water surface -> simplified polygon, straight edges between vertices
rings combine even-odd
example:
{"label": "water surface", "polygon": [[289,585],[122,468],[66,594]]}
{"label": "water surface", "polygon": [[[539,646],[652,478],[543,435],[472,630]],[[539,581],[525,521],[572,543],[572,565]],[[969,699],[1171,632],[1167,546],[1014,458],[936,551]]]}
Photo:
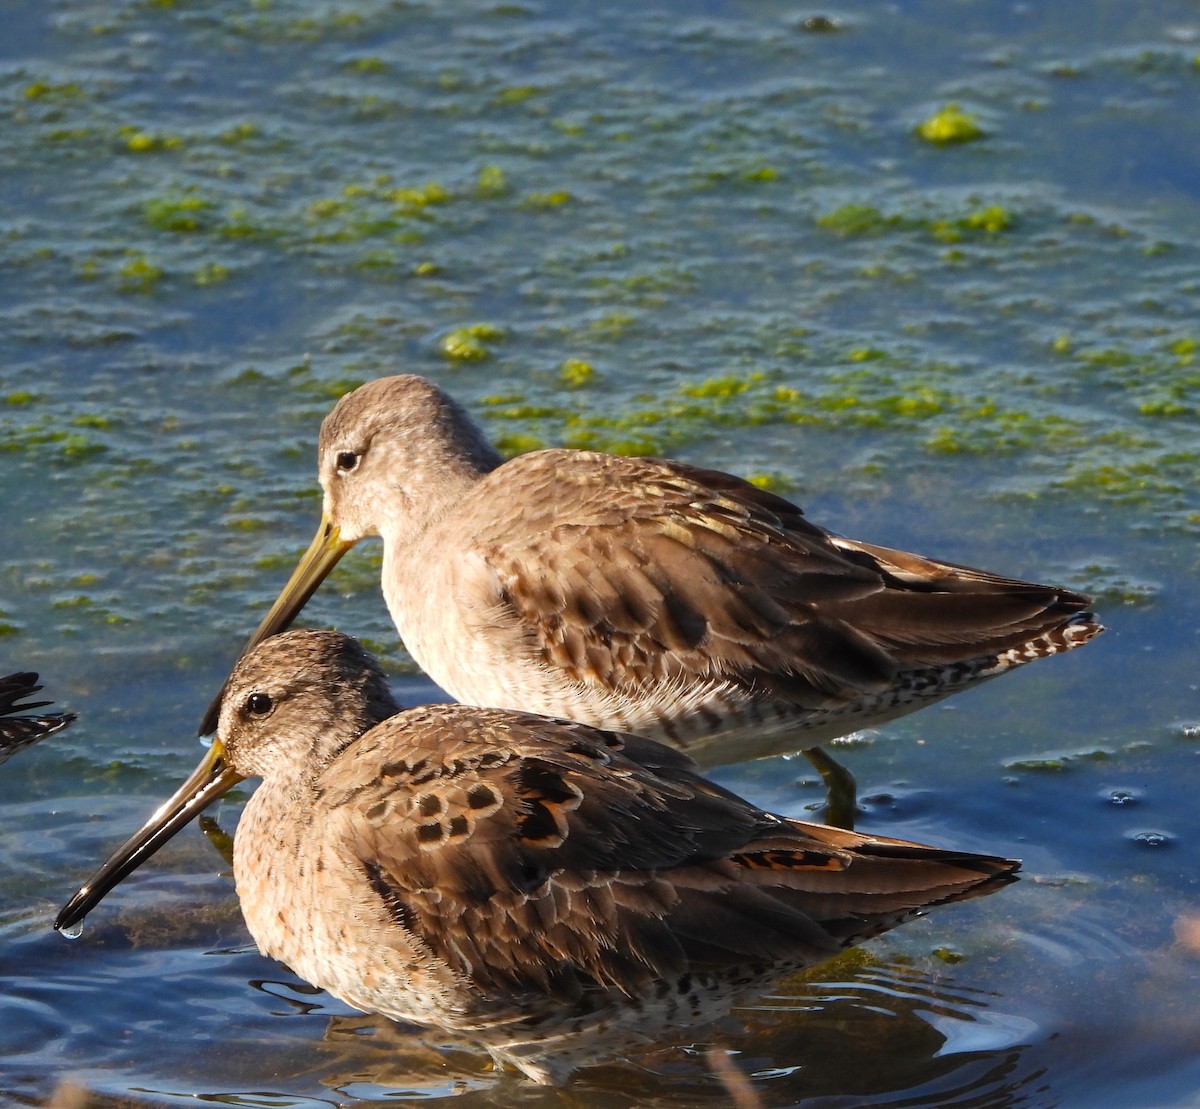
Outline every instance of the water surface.
{"label": "water surface", "polygon": [[[102,1104],[324,1105],[456,1097],[492,1106],[560,1102],[444,1038],[358,1017],[253,952],[220,856],[192,829],[119,889],[72,944],[48,930],[54,910],[197,760],[194,728],[233,656],[316,526],[315,429],[334,398],[355,383],[400,369],[431,375],[469,404],[508,453],[557,444],[672,455],[750,476],[798,500],[820,524],[866,539],[1092,591],[1110,632],[1093,644],[846,743],[841,754],[861,780],[865,829],[1024,858],[1026,879],[997,896],[944,910],[779,987],[774,996],[705,1030],[681,1029],[575,1078],[576,1104],[727,1104],[708,1049],[727,1052],[767,1106],[1191,1106],[1200,1097],[1196,782],[1200,749],[1197,448],[1200,354],[1200,21],[1194,3],[912,4],[569,3],[13,2],[0,46],[0,457],[4,516],[0,608],[7,671],[34,668],[78,723],[0,768],[0,1091],[14,1104],[42,1105],[78,1086]],[[305,612],[308,622],[358,633],[382,653],[409,703],[439,696],[398,647],[377,589],[378,546],[350,555]],[[820,799],[805,762],[777,758],[719,769],[720,779],[775,810],[804,816]],[[936,146],[914,129],[952,103],[976,121],[976,140]],[[216,814],[231,829],[237,798]]]}

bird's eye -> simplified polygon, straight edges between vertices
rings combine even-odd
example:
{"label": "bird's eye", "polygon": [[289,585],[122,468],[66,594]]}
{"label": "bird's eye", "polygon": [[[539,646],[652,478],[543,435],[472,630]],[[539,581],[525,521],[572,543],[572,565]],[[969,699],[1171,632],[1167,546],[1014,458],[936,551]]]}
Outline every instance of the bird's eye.
{"label": "bird's eye", "polygon": [[256,692],[249,695],[245,702],[246,711],[252,715],[261,716],[269,714],[274,709],[274,701],[270,695],[260,692]]}
{"label": "bird's eye", "polygon": [[361,456],[358,452],[347,450],[337,452],[335,463],[336,468],[339,473],[352,473],[357,467]]}

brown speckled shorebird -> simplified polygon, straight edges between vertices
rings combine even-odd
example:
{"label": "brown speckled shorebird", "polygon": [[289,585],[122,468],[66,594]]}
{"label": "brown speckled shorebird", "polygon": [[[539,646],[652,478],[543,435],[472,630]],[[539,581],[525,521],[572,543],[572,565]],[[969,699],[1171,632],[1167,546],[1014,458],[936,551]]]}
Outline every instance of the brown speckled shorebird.
{"label": "brown speckled shorebird", "polygon": [[246,806],[235,839],[234,870],[244,917],[261,951],[358,1009],[405,1021],[488,1035],[494,1053],[542,1081],[553,1074],[530,1047],[625,1017],[682,1021],[723,997],[762,985],[785,969],[807,966],[904,921],[924,908],[990,892],[1011,879],[1018,862],[849,832],[771,815],[696,775],[687,756],[650,740],[524,713],[447,704],[398,711],[381,670],[353,639],[335,632],[291,631],[258,645],[234,667],[220,708],[218,737],[193,775],[67,904],[55,925],[70,930],[115,885],[221,793],[248,776],[264,779]]}
{"label": "brown speckled shorebird", "polygon": [[[382,588],[391,615],[410,654],[442,688],[463,703],[537,712],[662,739],[709,765],[793,751],[906,713],[1022,664],[1080,646],[1100,631],[1082,595],[839,537],[814,526],[792,503],[727,474],[673,462],[561,449],[539,451],[504,462],[463,408],[428,380],[407,374],[372,381],[342,398],[322,424],[317,451],[325,511],[314,541],[245,649],[287,626],[346,550],[366,536],[383,536]],[[853,811],[853,782],[847,774],[836,786],[850,795],[840,819],[846,823]],[[842,769],[813,750],[812,757],[823,773]],[[201,734],[215,726],[215,701]]]}
{"label": "brown speckled shorebird", "polygon": [[16,716],[15,713],[28,713],[32,710],[50,705],[51,701],[38,701],[18,704],[25,698],[41,690],[38,673],[34,672],[19,672],[0,679],[0,764],[16,753],[65,727],[76,718],[74,713],[53,713]]}

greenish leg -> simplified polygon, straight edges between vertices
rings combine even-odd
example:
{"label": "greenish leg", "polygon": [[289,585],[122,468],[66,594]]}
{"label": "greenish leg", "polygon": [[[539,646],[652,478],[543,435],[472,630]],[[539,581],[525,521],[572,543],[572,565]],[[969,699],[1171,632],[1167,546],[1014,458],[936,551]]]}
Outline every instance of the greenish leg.
{"label": "greenish leg", "polygon": [[856,813],[856,783],[852,774],[820,747],[811,747],[802,752],[821,776],[827,791],[825,818],[829,825],[847,830],[853,830]]}

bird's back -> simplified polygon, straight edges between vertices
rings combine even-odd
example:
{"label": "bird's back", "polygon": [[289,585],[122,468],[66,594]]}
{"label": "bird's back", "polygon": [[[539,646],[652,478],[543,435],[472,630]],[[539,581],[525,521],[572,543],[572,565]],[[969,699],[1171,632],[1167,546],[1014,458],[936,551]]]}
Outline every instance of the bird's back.
{"label": "bird's back", "polygon": [[409,710],[386,721],[352,744],[319,777],[309,800],[274,798],[269,779],[248,806],[236,856],[239,892],[250,929],[265,951],[357,1006],[398,1018],[467,1029],[536,1018],[554,1006],[577,1012],[638,1002],[686,980],[704,993],[724,990],[823,959],[850,943],[885,930],[924,908],[987,892],[1014,874],[1017,863],[845,832],[773,816],[692,773],[683,756],[651,741],[523,714],[448,705]]}
{"label": "bird's back", "polygon": [[793,749],[799,732],[807,745],[897,716],[1029,661],[1081,645],[1100,631],[1079,594],[835,536],[811,524],[796,506],[735,477],[671,462],[556,449],[520,457],[483,476],[467,496],[423,534],[417,549],[391,554],[384,578],[390,607],[408,647],[431,676],[462,702],[540,711],[656,736],[709,758],[719,749],[743,757]]}

